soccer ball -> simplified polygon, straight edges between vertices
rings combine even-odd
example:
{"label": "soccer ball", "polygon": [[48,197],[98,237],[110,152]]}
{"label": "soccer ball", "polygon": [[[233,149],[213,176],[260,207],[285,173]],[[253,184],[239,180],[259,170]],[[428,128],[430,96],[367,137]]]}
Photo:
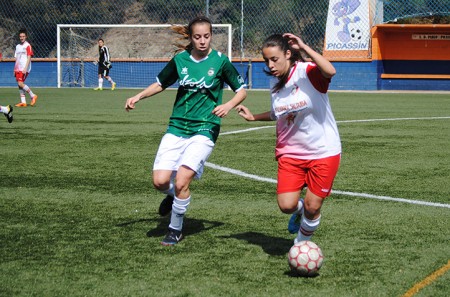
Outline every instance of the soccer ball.
{"label": "soccer ball", "polygon": [[322,251],[318,245],[311,241],[300,241],[291,247],[288,253],[288,262],[290,267],[293,272],[301,276],[316,276],[323,263],[324,257]]}
{"label": "soccer ball", "polygon": [[350,31],[350,35],[352,39],[352,40],[356,41],[360,41],[362,38],[362,34],[361,30],[356,28],[352,28]]}

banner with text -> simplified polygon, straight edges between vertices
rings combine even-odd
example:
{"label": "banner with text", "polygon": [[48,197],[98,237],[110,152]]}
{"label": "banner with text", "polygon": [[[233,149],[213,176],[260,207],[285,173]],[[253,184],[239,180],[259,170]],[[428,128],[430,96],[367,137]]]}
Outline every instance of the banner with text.
{"label": "banner with text", "polygon": [[371,26],[369,0],[330,0],[329,4],[323,55],[329,59],[370,58],[370,30]]}

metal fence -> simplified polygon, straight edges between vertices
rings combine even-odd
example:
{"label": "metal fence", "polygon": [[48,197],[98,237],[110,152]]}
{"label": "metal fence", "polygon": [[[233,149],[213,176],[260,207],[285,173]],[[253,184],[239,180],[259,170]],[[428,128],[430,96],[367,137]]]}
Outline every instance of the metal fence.
{"label": "metal fence", "polygon": [[[329,0],[288,0],[284,1],[274,0],[191,0],[187,1],[171,0],[32,0],[0,0],[0,51],[5,59],[13,57],[15,46],[18,42],[18,29],[27,27],[30,42],[34,45],[35,58],[56,58],[56,24],[185,24],[192,18],[201,14],[209,16],[214,23],[227,23],[233,25],[233,57],[248,58],[260,57],[260,46],[267,36],[274,33],[291,32],[302,36],[305,41],[317,51],[322,52],[329,4]],[[382,19],[374,13],[373,17],[376,22],[371,22],[372,27],[376,23],[398,21],[409,17],[420,16],[424,18],[433,18],[433,22],[449,23],[450,0],[400,0],[396,1],[366,0],[337,0],[333,2],[345,7],[354,2],[369,1],[371,6],[382,7]]]}

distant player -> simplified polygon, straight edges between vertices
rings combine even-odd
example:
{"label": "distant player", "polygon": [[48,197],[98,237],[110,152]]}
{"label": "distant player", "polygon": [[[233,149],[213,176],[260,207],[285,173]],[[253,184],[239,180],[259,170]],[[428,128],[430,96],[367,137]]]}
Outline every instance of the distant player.
{"label": "distant player", "polygon": [[3,106],[0,105],[0,109],[1,113],[3,113],[7,119],[9,123],[12,123],[13,119],[13,113],[12,115],[13,109],[13,107],[11,105]]}
{"label": "distant player", "polygon": [[110,55],[108,47],[104,44],[104,40],[99,38],[98,42],[99,50],[98,71],[98,87],[93,90],[103,90],[103,78],[106,78],[111,84],[111,90],[115,90],[116,84],[109,75],[110,68],[112,68],[112,66],[110,60]]}
{"label": "distant player", "polygon": [[35,106],[38,96],[32,92],[32,90],[24,83],[29,74],[31,70],[31,58],[34,54],[31,45],[27,41],[27,32],[25,29],[21,29],[19,32],[20,45],[19,43],[16,47],[15,54],[15,58],[14,75],[18,84],[21,102],[15,105],[17,107],[27,107],[25,92],[26,92],[30,95],[31,101],[30,106]]}

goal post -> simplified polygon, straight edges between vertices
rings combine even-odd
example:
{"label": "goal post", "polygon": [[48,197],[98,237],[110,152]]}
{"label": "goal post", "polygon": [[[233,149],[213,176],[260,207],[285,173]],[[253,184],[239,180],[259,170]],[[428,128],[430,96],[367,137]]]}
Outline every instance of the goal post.
{"label": "goal post", "polygon": [[[57,24],[57,46],[56,50],[57,62],[57,87],[96,87],[98,83],[98,78],[96,61],[98,60],[98,39],[102,38],[110,51],[111,61],[113,66],[110,71],[110,75],[120,88],[143,88],[156,81],[156,76],[165,65],[174,55],[176,47],[173,45],[179,42],[179,36],[170,29],[171,24],[144,24],[138,25],[115,24]],[[232,24],[213,24],[213,34],[212,47],[217,50],[226,54],[231,62],[232,54]],[[104,82],[104,86],[108,89],[108,82]]]}

